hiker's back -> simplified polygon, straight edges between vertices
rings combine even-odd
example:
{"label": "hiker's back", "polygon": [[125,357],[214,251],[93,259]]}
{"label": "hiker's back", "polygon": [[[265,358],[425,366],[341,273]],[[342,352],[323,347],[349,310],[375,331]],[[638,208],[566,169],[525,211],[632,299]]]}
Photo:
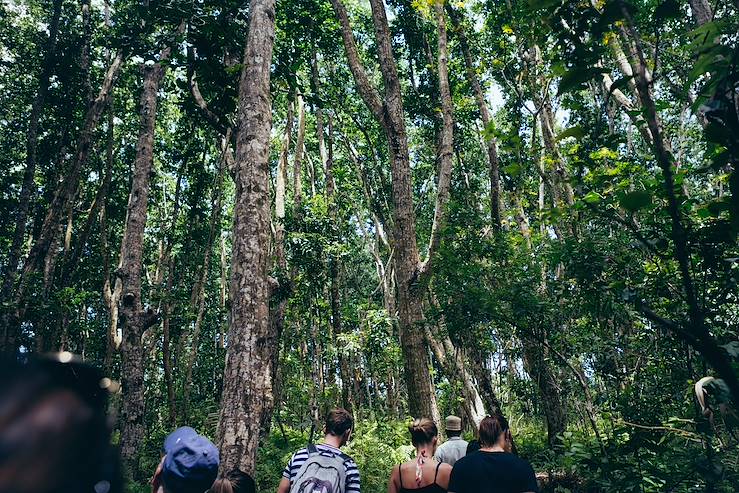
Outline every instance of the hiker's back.
{"label": "hiker's back", "polygon": [[283,472],[283,477],[277,489],[277,493],[360,493],[360,476],[356,463],[347,455],[341,452],[340,448],[346,444],[350,437],[353,427],[353,418],[349,412],[340,408],[331,410],[327,415],[326,420],[324,443],[309,446],[296,452],[291,458]]}
{"label": "hiker's back", "polygon": [[313,492],[330,493],[359,493],[359,476],[358,469],[352,458],[342,452],[337,448],[323,444],[309,446],[296,452],[293,456],[285,471],[290,483],[289,493],[309,493]]}

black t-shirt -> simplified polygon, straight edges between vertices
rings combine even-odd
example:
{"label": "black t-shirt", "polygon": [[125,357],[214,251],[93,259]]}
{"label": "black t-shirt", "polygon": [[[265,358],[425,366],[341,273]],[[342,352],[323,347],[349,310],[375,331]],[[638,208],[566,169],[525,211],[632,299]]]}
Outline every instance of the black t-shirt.
{"label": "black t-shirt", "polygon": [[539,492],[534,472],[529,463],[513,454],[501,452],[486,452],[478,451],[464,457],[456,462],[451,473],[448,491],[456,493],[510,493]]}

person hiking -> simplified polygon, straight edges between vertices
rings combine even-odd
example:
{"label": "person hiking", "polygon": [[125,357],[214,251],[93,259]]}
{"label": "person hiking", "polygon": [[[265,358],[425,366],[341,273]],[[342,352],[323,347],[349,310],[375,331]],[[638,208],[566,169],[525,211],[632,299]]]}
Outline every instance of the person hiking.
{"label": "person hiking", "polygon": [[219,452],[213,443],[205,437],[199,434],[192,428],[186,426],[177,429],[166,437],[163,448],[163,456],[151,480],[152,493],[202,493],[210,489],[216,478],[219,465]]}
{"label": "person hiking", "polygon": [[438,430],[436,424],[428,418],[421,418],[415,420],[409,427],[412,443],[416,449],[416,459],[400,464],[392,470],[388,483],[388,493],[441,493],[446,492],[452,467],[447,464],[434,460],[434,454],[438,438]]}
{"label": "person hiking", "polygon": [[330,411],[326,417],[324,442],[320,444],[311,444],[293,454],[283,472],[283,476],[277,490],[278,493],[308,493],[313,492],[338,493],[360,493],[360,477],[358,468],[353,459],[339,450],[348,442],[353,430],[354,421],[352,415],[344,409],[338,408]]}
{"label": "person hiking", "polygon": [[436,460],[453,466],[458,460],[466,454],[468,443],[461,436],[462,431],[461,418],[457,416],[451,415],[445,419],[445,428],[448,439],[437,448],[435,455]]}
{"label": "person hiking", "polygon": [[484,417],[480,424],[478,437],[481,447],[478,451],[461,458],[455,464],[451,474],[448,491],[455,493],[535,493],[539,492],[534,471],[528,462],[511,453],[512,439],[508,423],[502,415]]}

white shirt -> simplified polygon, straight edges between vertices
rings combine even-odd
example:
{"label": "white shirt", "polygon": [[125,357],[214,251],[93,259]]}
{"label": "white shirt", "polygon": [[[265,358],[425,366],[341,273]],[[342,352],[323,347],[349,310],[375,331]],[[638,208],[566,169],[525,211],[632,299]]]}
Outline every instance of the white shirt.
{"label": "white shirt", "polygon": [[437,448],[435,455],[437,461],[446,463],[453,466],[460,458],[465,456],[468,443],[459,436],[451,437]]}

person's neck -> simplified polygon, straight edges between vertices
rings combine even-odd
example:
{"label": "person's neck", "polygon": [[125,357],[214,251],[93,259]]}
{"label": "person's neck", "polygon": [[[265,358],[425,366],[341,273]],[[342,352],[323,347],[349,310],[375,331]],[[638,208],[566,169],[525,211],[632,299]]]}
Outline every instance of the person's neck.
{"label": "person's neck", "polygon": [[434,449],[432,445],[424,445],[416,448],[416,452],[417,456],[422,456],[428,459],[434,458],[433,457],[434,453]]}
{"label": "person's neck", "polygon": [[495,444],[489,446],[485,446],[480,448],[480,451],[485,452],[506,452],[505,443],[496,442]]}
{"label": "person's neck", "polygon": [[342,437],[331,434],[326,434],[328,435],[325,435],[323,443],[330,446],[337,448],[341,448],[342,444],[343,445],[342,441]]}

